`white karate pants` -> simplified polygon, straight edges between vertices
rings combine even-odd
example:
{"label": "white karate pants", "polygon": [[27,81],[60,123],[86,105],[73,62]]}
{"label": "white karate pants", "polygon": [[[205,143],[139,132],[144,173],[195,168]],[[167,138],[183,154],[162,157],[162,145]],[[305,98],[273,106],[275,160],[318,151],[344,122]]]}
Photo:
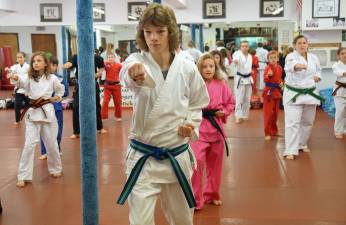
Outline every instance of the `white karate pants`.
{"label": "white karate pants", "polygon": [[251,98],[252,92],[252,85],[250,84],[240,84],[238,88],[236,83],[234,89],[236,101],[235,112],[235,117],[238,119],[247,119],[249,115],[250,105]]}
{"label": "white karate pants", "polygon": [[346,133],[346,97],[336,96],[335,95],[334,100],[336,110],[335,117],[334,131],[336,135],[340,135],[344,133]]}
{"label": "white karate pants", "polygon": [[299,149],[307,148],[307,143],[310,137],[315,117],[316,111],[316,105],[294,104],[287,104],[284,106],[285,116],[285,147],[284,156],[291,155],[299,155]]}
{"label": "white karate pants", "polygon": [[154,218],[154,214],[156,202],[157,198],[160,196],[161,203],[161,207],[167,220],[170,225],[193,225],[193,216],[194,208],[190,209],[184,195],[182,190],[178,182],[174,183],[156,183],[142,182],[146,180],[144,179],[137,181],[130,194],[128,198],[129,208],[129,217],[131,225],[155,225]]}
{"label": "white karate pants", "polygon": [[258,84],[258,88],[259,90],[263,90],[265,86],[264,79],[264,69],[258,69],[259,79]]}
{"label": "white karate pants", "polygon": [[33,170],[34,158],[35,146],[40,143],[40,138],[42,138],[47,151],[47,156],[48,170],[50,174],[62,172],[62,165],[57,142],[57,136],[58,128],[57,121],[49,122],[34,122],[27,120],[25,122],[26,126],[25,137],[25,141],[24,148],[22,152],[19,164],[18,172],[17,176],[18,180],[22,180],[31,181],[33,177]]}

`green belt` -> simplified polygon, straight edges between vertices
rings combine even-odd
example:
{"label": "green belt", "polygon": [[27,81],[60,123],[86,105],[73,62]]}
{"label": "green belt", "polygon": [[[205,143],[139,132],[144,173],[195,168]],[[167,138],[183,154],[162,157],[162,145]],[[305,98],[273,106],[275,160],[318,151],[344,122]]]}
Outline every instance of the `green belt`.
{"label": "green belt", "polygon": [[325,99],[318,95],[314,93],[314,91],[316,88],[317,87],[307,88],[299,88],[293,87],[289,85],[285,84],[285,85],[287,89],[298,93],[289,101],[295,102],[298,96],[302,95],[306,95],[306,94],[310,95],[315,98],[319,100],[323,103],[325,100]]}
{"label": "green belt", "polygon": [[119,197],[116,203],[123,205],[131,192],[134,186],[147,159],[151,156],[158,160],[162,160],[169,159],[186,199],[190,208],[196,207],[196,203],[190,185],[181,168],[178,162],[175,157],[187,150],[189,147],[188,143],[172,149],[161,148],[154,146],[148,145],[132,139],[130,145],[133,149],[145,154],[137,161],[137,162],[133,168]]}

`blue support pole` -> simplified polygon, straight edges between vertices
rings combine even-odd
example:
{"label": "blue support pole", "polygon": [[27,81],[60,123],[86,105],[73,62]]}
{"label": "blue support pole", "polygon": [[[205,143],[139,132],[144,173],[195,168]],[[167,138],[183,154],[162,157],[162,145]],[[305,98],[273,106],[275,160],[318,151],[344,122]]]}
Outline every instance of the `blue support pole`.
{"label": "blue support pole", "polygon": [[[67,51],[66,40],[67,42],[66,37],[66,29],[63,25],[61,28],[62,47],[62,62],[59,63],[62,64],[66,63],[67,59]],[[63,77],[66,82],[67,80],[66,84],[68,85],[69,83],[67,79],[68,79],[67,74],[67,72],[64,68],[63,73]],[[67,88],[68,90],[68,87]]]}
{"label": "blue support pole", "polygon": [[199,27],[199,45],[200,51],[204,52],[204,46],[203,31],[203,24],[200,24]]}
{"label": "blue support pole", "polygon": [[93,23],[93,0],[77,0],[76,4],[77,8],[77,26],[78,54],[78,70],[79,78],[78,82],[79,86],[79,97],[80,135],[81,167],[82,182],[83,212],[83,225],[99,225],[98,185],[98,175],[96,136],[96,99],[94,62]]}
{"label": "blue support pole", "polygon": [[195,43],[196,39],[196,25],[195,24],[191,24],[191,38],[194,43]]}

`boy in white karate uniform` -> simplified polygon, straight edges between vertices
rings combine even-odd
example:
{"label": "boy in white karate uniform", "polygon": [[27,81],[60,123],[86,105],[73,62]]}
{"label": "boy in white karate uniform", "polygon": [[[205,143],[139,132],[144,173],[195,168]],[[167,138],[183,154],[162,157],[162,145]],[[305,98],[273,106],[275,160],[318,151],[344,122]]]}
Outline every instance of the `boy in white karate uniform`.
{"label": "boy in white karate uniform", "polygon": [[194,158],[188,145],[190,138],[197,139],[198,127],[202,119],[202,109],[208,105],[209,101],[207,90],[196,66],[177,50],[179,46],[179,31],[173,10],[165,6],[155,3],[148,6],[141,16],[137,30],[136,41],[142,52],[133,54],[124,62],[120,75],[122,84],[134,92],[134,109],[126,165],[126,172],[128,179],[123,191],[118,200],[118,204],[124,204],[128,195],[130,225],[154,225],[154,211],[157,197],[160,196],[162,208],[170,225],[193,225],[193,208],[195,204],[194,198],[189,185],[193,166]]}
{"label": "boy in white karate uniform", "polygon": [[252,57],[249,53],[249,45],[248,41],[242,41],[240,45],[240,50],[239,50],[233,54],[233,60],[237,66],[237,73],[235,77],[234,84],[234,89],[236,101],[235,114],[236,119],[236,123],[240,123],[243,120],[247,120],[249,116],[250,104],[252,92],[252,88],[253,80],[251,75],[252,71]]}

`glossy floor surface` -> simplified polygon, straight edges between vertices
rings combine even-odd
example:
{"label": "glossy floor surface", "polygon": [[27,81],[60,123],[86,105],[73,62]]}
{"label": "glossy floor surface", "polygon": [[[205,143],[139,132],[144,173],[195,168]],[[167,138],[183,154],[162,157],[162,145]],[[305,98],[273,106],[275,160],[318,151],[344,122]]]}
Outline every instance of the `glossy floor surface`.
{"label": "glossy floor surface", "polygon": [[[333,135],[333,120],[320,110],[318,111],[310,143],[311,153],[301,153],[297,160],[289,161],[282,159],[283,137],[276,138],[268,142],[264,140],[262,110],[251,110],[250,120],[238,125],[234,123],[234,117],[230,118],[227,125],[228,140],[231,152],[230,158],[224,158],[221,193],[223,202],[222,206],[207,205],[202,211],[195,213],[195,225],[339,225],[346,224],[346,139],[336,140]],[[33,182],[24,188],[16,188],[16,171],[24,140],[24,124],[14,125],[14,110],[0,110],[0,196],[4,210],[0,218],[0,225],[82,225],[81,207],[79,139],[70,139],[72,127],[72,111],[64,111],[64,129],[62,143],[64,176],[56,180],[48,175],[46,160],[38,160],[39,152],[37,148],[35,157]],[[125,110],[122,122],[115,122],[114,118],[103,121],[108,133],[98,135],[98,152],[100,219],[100,225],[128,225],[128,207],[116,205],[116,199],[124,183],[124,154],[128,141],[127,136],[130,126],[131,110]],[[159,205],[157,203],[156,218],[156,225],[167,225]],[[283,114],[281,110],[279,122],[280,134],[283,134]]]}

